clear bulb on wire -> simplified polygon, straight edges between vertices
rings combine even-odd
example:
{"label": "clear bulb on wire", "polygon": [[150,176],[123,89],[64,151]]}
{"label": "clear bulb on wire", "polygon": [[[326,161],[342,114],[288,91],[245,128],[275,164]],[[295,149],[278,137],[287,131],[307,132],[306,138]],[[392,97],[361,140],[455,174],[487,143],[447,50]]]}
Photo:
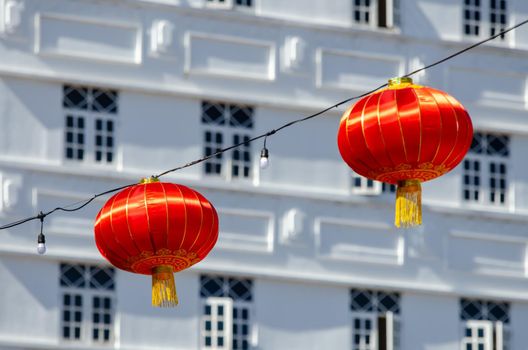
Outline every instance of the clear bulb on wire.
{"label": "clear bulb on wire", "polygon": [[45,237],[44,234],[40,233],[38,236],[38,240],[37,251],[39,255],[42,255],[46,253]]}
{"label": "clear bulb on wire", "polygon": [[269,153],[268,149],[264,147],[261,152],[260,161],[260,168],[262,169],[266,169],[269,165]]}

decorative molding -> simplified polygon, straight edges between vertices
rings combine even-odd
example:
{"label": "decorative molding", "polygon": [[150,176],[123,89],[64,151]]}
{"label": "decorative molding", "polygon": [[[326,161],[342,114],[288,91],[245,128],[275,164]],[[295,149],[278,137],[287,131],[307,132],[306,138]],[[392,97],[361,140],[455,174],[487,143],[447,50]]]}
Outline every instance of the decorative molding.
{"label": "decorative molding", "polygon": [[[405,252],[405,240],[401,231],[396,231],[388,224],[358,220],[343,219],[326,217],[317,217],[315,220],[314,229],[316,240],[316,254],[319,258],[331,260],[356,261],[367,263],[372,263],[394,265],[403,265]],[[340,235],[340,230],[347,233]]]}
{"label": "decorative molding", "polygon": [[451,230],[447,238],[447,249],[445,259],[450,269],[485,275],[490,275],[504,277],[519,277],[524,278],[528,277],[528,237],[524,237],[499,234]]}
{"label": "decorative molding", "polygon": [[299,72],[300,69],[305,61],[306,52],[305,54],[307,44],[303,39],[297,36],[288,36],[285,40],[282,49],[282,60],[283,70],[286,72]]}
{"label": "decorative molding", "polygon": [[167,20],[157,20],[152,23],[150,31],[150,49],[151,53],[158,54],[166,54],[173,41],[173,37],[174,25]]}
{"label": "decorative molding", "polygon": [[0,32],[11,34],[16,32],[20,25],[22,21],[22,13],[25,7],[23,0],[5,0],[2,2],[1,0],[0,2],[3,6],[2,17],[0,21]]}
{"label": "decorative molding", "polygon": [[282,244],[287,244],[300,239],[302,233],[304,229],[304,222],[306,215],[300,209],[295,208],[288,210],[282,219],[282,227],[280,232],[279,241]]}
{"label": "decorative molding", "polygon": [[[140,25],[132,23],[103,21],[99,19],[88,17],[46,13],[36,13],[35,18],[35,33],[34,52],[39,55],[52,57],[73,58],[109,63],[142,64],[142,29]],[[55,28],[60,25],[60,30]],[[85,35],[90,35],[89,39]]]}
{"label": "decorative molding", "polygon": [[275,216],[272,212],[243,209],[217,207],[220,222],[222,222],[217,247],[221,249],[248,251],[267,253],[272,253],[274,249],[274,238]]}
{"label": "decorative molding", "polygon": [[185,57],[184,70],[186,74],[193,74],[234,79],[243,79],[273,81],[276,75],[275,70],[275,62],[276,50],[275,43],[270,41],[255,40],[239,37],[188,31],[184,36]]}
{"label": "decorative molding", "polygon": [[337,49],[332,49],[319,47],[316,51],[316,87],[321,88],[364,91],[365,86],[377,86],[382,82],[387,80],[387,77],[403,76],[404,58],[397,56],[391,56],[354,51],[348,51]]}

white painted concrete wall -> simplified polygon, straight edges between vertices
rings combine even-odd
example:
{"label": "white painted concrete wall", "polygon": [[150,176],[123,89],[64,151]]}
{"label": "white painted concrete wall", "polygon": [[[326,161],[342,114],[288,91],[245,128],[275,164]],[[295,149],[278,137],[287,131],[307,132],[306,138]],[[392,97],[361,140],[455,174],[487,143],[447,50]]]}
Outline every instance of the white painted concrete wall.
{"label": "white painted concrete wall", "polygon": [[[64,204],[87,198],[96,193],[202,157],[201,100],[214,100],[255,105],[254,136],[382,84],[389,77],[403,74],[469,45],[462,35],[460,1],[402,1],[402,27],[396,30],[372,30],[352,26],[350,1],[304,2],[257,1],[254,12],[206,9],[203,1],[44,1],[13,1],[21,7],[19,25],[7,31],[5,16],[0,17],[0,222],[4,223]],[[117,273],[117,347],[124,349],[198,349],[200,272],[254,277],[255,313],[259,349],[349,349],[351,326],[349,295],[350,287],[395,290],[402,294],[402,350],[455,350],[460,340],[459,297],[477,297],[511,301],[512,350],[525,350],[528,339],[523,331],[528,315],[527,255],[528,179],[524,150],[528,147],[526,50],[528,30],[519,29],[506,44],[484,46],[419,76],[416,81],[448,91],[467,107],[477,130],[505,132],[512,136],[508,170],[512,201],[503,209],[469,206],[462,202],[460,168],[424,186],[424,225],[415,231],[392,229],[393,199],[388,196],[360,196],[350,193],[350,173],[339,157],[335,143],[338,119],[344,107],[268,138],[271,166],[263,172],[256,167],[252,180],[244,183],[207,178],[199,165],[169,176],[165,179],[195,187],[214,203],[224,221],[217,247],[205,261],[176,277],[181,304],[176,310],[159,310],[149,307],[150,283],[146,277]],[[94,245],[91,226],[103,199],[72,215],[58,213],[46,219],[48,254],[42,258],[34,256],[37,222],[0,232],[0,349],[69,347],[59,344],[58,265],[62,261],[103,262]],[[120,110],[117,116],[117,158],[114,166],[72,163],[64,161],[62,84],[80,84],[118,89]],[[152,25],[161,19],[173,24],[172,40],[162,52],[151,52]],[[283,223],[291,209],[304,214],[296,236],[288,240]],[[300,59],[290,66],[285,62],[289,37],[300,39]],[[515,23],[528,15],[528,6],[517,0],[510,5],[511,20]],[[251,148],[256,161],[261,145],[258,141]],[[10,0],[3,0],[0,5],[3,11]]]}

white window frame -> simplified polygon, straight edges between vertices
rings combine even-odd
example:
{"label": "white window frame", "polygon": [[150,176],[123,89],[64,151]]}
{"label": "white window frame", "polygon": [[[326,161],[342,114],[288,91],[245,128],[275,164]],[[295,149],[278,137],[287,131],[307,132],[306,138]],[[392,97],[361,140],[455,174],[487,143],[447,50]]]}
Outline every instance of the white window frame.
{"label": "white window frame", "polygon": [[[506,210],[510,209],[512,196],[511,191],[513,190],[511,185],[509,172],[510,172],[509,158],[493,155],[477,154],[471,153],[466,156],[462,163],[462,200],[465,205],[479,207],[494,208],[500,210]],[[492,202],[490,198],[491,192],[490,181],[491,177],[491,173],[489,169],[492,163],[498,164],[504,164],[506,169],[505,180],[506,181],[505,198],[504,203],[501,203],[499,198],[496,198],[495,202]],[[480,179],[480,185],[478,186],[479,196],[478,200],[474,200],[472,196],[473,195],[474,185],[468,186],[464,184],[464,175],[474,176],[474,171],[470,170],[468,174],[464,168],[464,162],[467,160],[471,162],[478,161],[479,163],[479,171],[478,175]],[[467,187],[470,191],[470,199],[466,199],[464,193]],[[498,195],[500,191],[496,191]]]}
{"label": "white window frame", "polygon": [[[371,180],[373,185],[372,188],[368,186],[369,179],[354,172],[352,172],[351,179],[351,186],[350,186],[352,194],[361,195],[369,195],[374,196],[382,194],[382,185],[380,181]],[[360,187],[356,187],[356,181],[360,181]]]}
{"label": "white window frame", "polygon": [[[202,310],[209,305],[211,308],[211,316],[207,315],[202,311],[200,330],[200,348],[206,350],[230,350],[232,347],[233,331],[233,299],[226,297],[210,297],[206,298],[202,298]],[[222,320],[218,317],[218,306],[222,306],[224,310],[224,315],[222,315]],[[222,347],[217,344],[217,340],[220,335],[224,337],[224,343]],[[205,325],[207,321],[211,322],[211,330],[209,331],[205,330]],[[223,331],[218,331],[218,324],[221,320],[224,325]],[[206,345],[205,340],[207,336],[211,337],[211,345]]]}
{"label": "white window frame", "polygon": [[255,7],[255,2],[258,0],[252,0],[251,5],[251,6],[240,5],[236,4],[236,0],[227,0],[221,1],[217,0],[207,1],[209,0],[204,0],[206,8],[224,10],[231,10],[252,11]]}
{"label": "white window frame", "polygon": [[[378,314],[374,312],[352,312],[352,327],[351,350],[378,350]],[[369,336],[370,338],[370,343],[368,346],[364,343],[360,344],[359,348],[356,347],[355,340],[356,333],[355,322],[358,318],[362,323],[366,320],[371,321],[371,327]],[[366,332],[361,332],[363,333],[359,335],[363,338]]]}
{"label": "white window frame", "polygon": [[[462,332],[463,330],[463,335],[461,343],[461,350],[467,350],[467,345],[471,345],[471,350],[478,350],[478,345],[481,344],[480,340],[483,339],[484,343],[484,350],[493,350],[493,322],[485,320],[468,320],[463,323]],[[466,337],[466,329],[469,328],[473,331],[471,337]],[[484,335],[482,338],[478,336],[478,332],[479,328],[484,330]]]}
{"label": "white window frame", "polygon": [[[60,301],[59,300],[60,310],[60,338],[62,343],[67,344],[76,344],[95,345],[105,347],[114,347],[115,341],[115,320],[116,310],[115,306],[116,302],[115,293],[111,291],[99,290],[96,289],[67,287],[61,286]],[[67,339],[63,337],[63,328],[65,324],[62,313],[63,313],[64,309],[63,299],[65,294],[77,294],[81,296],[82,300],[82,309],[81,334],[80,339]],[[104,298],[110,298],[111,302],[111,309],[110,337],[108,341],[94,340],[93,335],[94,324],[92,319],[94,307],[93,304],[93,296]],[[100,334],[100,339],[103,337]]]}
{"label": "white window frame", "polygon": [[[90,269],[93,267],[99,268],[99,266],[74,263],[63,263],[67,265],[84,266],[84,273],[83,277],[85,285],[84,287],[78,287],[69,285],[64,286],[59,283],[58,303],[59,307],[60,326],[59,331],[59,339],[61,339],[61,344],[68,344],[69,347],[71,344],[94,345],[105,347],[114,347],[116,336],[116,305],[115,282],[115,271],[113,281],[114,289],[110,290],[90,287]],[[81,295],[82,305],[80,309],[82,318],[80,324],[81,331],[80,334],[80,339],[68,339],[63,337],[63,328],[66,324],[63,313],[65,311],[64,304],[64,295]],[[111,321],[108,327],[104,326],[100,327],[105,322],[101,320],[98,329],[109,329],[110,336],[108,341],[100,340],[105,337],[100,333],[99,340],[94,340],[93,337],[94,324],[93,319],[93,312],[94,308],[93,301],[93,297],[109,298],[111,303],[110,311]],[[62,271],[59,267],[59,282],[62,277]],[[72,313],[71,320],[75,317]],[[71,306],[74,302],[72,297]],[[76,323],[71,321],[68,323]]]}
{"label": "white window frame", "polygon": [[[383,191],[383,183],[379,181],[373,180],[373,186],[369,188],[368,183],[369,179],[354,172],[352,172],[350,179],[350,190],[351,194],[355,195],[378,196],[390,196],[395,195],[395,191],[391,193],[390,188],[391,184],[386,183],[388,191]],[[358,178],[361,184],[360,187],[356,187],[356,181]]]}
{"label": "white window frame", "polygon": [[226,0],[222,1],[216,0],[208,1],[210,0],[204,0],[205,4],[206,7],[214,9],[232,9],[234,6],[234,0]]}
{"label": "white window frame", "polygon": [[[221,178],[231,182],[231,181],[252,183],[257,173],[255,163],[256,160],[252,153],[251,143],[248,144],[250,158],[249,165],[249,176],[247,177],[240,173],[243,169],[244,161],[234,161],[233,156],[235,149],[222,153],[222,158],[219,160],[215,160],[215,163],[221,163],[221,168],[220,174],[212,173],[206,173],[205,168],[207,161],[203,163],[203,174],[204,178]],[[229,125],[229,110],[231,105],[243,107],[249,107],[253,108],[252,121],[254,124],[255,118],[254,107],[234,103],[213,101],[202,101],[202,103],[219,104],[224,104],[224,113],[226,117],[224,125],[220,125],[212,123],[207,123],[201,122],[202,128],[202,148],[206,147],[205,132],[218,133],[222,134],[222,143],[221,148],[225,148],[234,144],[234,136],[238,135],[242,137],[246,136],[250,139],[253,137],[254,129],[250,128],[238,127]],[[239,163],[239,171],[239,175],[233,177],[233,166],[235,162]],[[240,146],[237,150],[243,154],[245,150],[245,146]]]}
{"label": "white window frame", "polygon": [[[466,22],[465,15],[466,5],[462,0],[461,4],[462,8],[461,14],[462,24],[462,37],[467,40],[473,40],[478,41],[487,38],[491,35],[491,0],[481,0],[478,8],[480,12],[480,20],[478,21],[479,31],[479,35],[465,34],[465,26]],[[511,45],[513,42],[513,33],[508,33],[502,40],[500,37],[487,43],[493,45]],[[505,28],[509,27],[511,24],[512,13],[510,11],[511,1],[506,0],[506,21]],[[473,9],[475,6],[471,5]],[[499,29],[496,34],[500,31]]]}
{"label": "white window frame", "polygon": [[[397,3],[399,4],[398,0],[385,0],[385,4],[386,8],[385,10],[386,16],[386,26],[380,28],[379,11],[378,12],[379,4],[379,0],[370,0],[371,2],[369,8],[369,23],[359,22],[355,21],[355,8],[356,10],[355,0],[350,0],[352,7],[352,25],[357,26],[375,29],[383,29],[388,30],[396,28],[401,24],[399,22],[401,11],[395,7]],[[396,21],[395,19],[399,19]]]}
{"label": "white window frame", "polygon": [[[116,168],[118,161],[117,143],[118,137],[117,132],[118,128],[119,102],[119,91],[115,90],[117,94],[117,113],[100,112],[73,108],[69,108],[62,106],[63,122],[63,142],[62,147],[64,164],[88,165],[100,167]],[[66,124],[67,116],[71,116],[75,119],[79,117],[84,118],[84,143],[82,148],[84,153],[83,159],[77,159],[76,154],[72,159],[66,157],[66,149],[68,144],[66,138],[66,133],[69,129]],[[96,152],[99,148],[106,149],[106,146],[100,147],[96,146],[96,119],[101,119],[105,123],[110,119],[113,123],[113,127],[112,136],[113,140],[112,155],[112,162],[106,162],[106,155],[104,153],[101,161],[96,161]],[[64,99],[64,86],[66,85],[81,89],[84,88],[89,89],[112,90],[99,87],[85,86],[80,86],[64,84],[61,92]],[[92,98],[91,93],[89,93],[87,99],[89,103]],[[79,147],[72,147],[76,150]],[[107,134],[106,129],[103,134]]]}
{"label": "white window frame", "polygon": [[[399,350],[400,329],[396,330],[395,323],[400,324],[399,316],[390,311],[380,313],[374,311],[370,312],[352,311],[352,325],[351,350],[379,350],[380,346],[379,341],[380,334],[379,333],[379,321],[381,318],[385,319],[386,330],[385,328],[387,342],[385,350]],[[354,323],[356,319],[366,320],[370,320],[372,325],[370,336],[371,341],[369,347],[364,344],[358,348],[360,349],[354,347],[355,335],[355,325]]]}

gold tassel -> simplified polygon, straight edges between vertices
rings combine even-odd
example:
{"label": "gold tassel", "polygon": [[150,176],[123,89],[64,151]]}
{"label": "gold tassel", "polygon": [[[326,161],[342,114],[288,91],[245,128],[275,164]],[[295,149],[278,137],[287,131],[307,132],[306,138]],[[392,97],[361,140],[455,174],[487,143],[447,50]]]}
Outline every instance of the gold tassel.
{"label": "gold tassel", "polygon": [[417,226],[422,224],[421,190],[420,180],[405,180],[398,183],[398,186],[396,196],[395,221],[395,226],[400,227],[408,227]]}
{"label": "gold tassel", "polygon": [[176,292],[173,269],[172,266],[158,266],[153,268],[152,273],[152,305],[158,307],[174,307],[178,305],[178,300]]}

